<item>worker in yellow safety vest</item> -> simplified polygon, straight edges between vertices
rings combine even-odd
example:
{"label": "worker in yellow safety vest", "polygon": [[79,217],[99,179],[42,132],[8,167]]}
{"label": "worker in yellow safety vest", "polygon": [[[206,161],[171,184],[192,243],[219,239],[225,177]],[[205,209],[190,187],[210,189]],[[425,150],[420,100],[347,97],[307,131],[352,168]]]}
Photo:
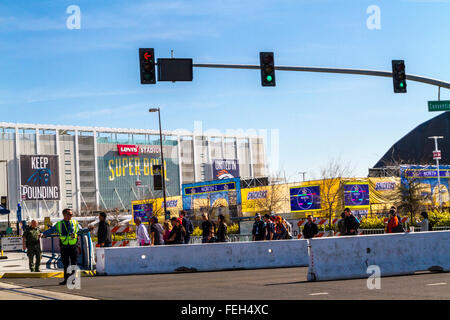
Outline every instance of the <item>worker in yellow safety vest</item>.
{"label": "worker in yellow safety vest", "polygon": [[61,254],[61,258],[63,263],[64,269],[64,280],[58,284],[62,285],[66,285],[68,277],[67,270],[70,265],[76,265],[78,252],[77,250],[78,234],[80,228],[77,221],[71,219],[73,214],[71,209],[63,209],[63,220],[58,221],[55,225],[55,227],[58,233],[60,241]]}

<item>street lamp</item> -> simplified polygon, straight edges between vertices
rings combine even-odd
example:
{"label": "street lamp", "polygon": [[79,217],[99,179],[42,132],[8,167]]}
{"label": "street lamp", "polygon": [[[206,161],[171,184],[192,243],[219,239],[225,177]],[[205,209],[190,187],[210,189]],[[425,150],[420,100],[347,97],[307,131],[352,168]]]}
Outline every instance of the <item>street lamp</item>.
{"label": "street lamp", "polygon": [[[439,205],[440,209],[442,209],[441,191],[440,184],[440,177],[439,162],[440,156],[436,156],[438,155],[432,157],[436,159],[437,171],[438,183],[438,187]],[[432,136],[427,138],[432,139],[434,139],[435,143],[435,150],[433,150],[437,153],[438,152],[440,153],[438,146],[437,139],[441,139],[444,137],[442,136]]]}
{"label": "street lamp", "polygon": [[166,194],[165,179],[164,158],[163,154],[162,135],[161,123],[160,112],[160,108],[151,108],[150,107],[149,112],[158,112],[159,122],[160,142],[160,150],[161,162],[162,180],[163,194],[164,208],[164,212],[165,218],[167,221],[170,217],[167,213]]}
{"label": "street lamp", "polygon": [[303,181],[305,181],[305,174],[308,172],[298,172],[298,173],[303,175]]}

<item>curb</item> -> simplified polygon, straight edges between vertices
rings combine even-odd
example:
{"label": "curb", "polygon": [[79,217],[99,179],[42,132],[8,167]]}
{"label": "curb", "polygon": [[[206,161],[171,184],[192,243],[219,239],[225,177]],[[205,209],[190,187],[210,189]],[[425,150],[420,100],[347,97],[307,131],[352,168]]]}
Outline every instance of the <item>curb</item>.
{"label": "curb", "polygon": [[[64,278],[64,274],[63,270],[58,272],[8,272],[1,274],[0,273],[0,278],[54,278]],[[81,270],[81,277],[91,277],[96,275],[96,271],[85,270]]]}

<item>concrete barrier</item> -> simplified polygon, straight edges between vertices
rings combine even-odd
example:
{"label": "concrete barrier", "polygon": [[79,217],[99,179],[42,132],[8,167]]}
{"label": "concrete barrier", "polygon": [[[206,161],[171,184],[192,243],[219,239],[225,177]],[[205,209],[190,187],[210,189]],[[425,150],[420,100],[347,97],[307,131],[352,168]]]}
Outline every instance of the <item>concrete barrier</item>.
{"label": "concrete barrier", "polygon": [[309,259],[308,280],[313,281],[331,280],[357,278],[366,278],[370,276],[367,272],[368,267],[372,265],[380,266],[381,276],[412,274],[413,272],[433,269],[445,271],[450,271],[450,231],[439,231],[437,232],[427,232],[356,236],[350,236],[316,239],[310,239],[308,250]]}
{"label": "concrete barrier", "polygon": [[108,275],[142,274],[161,273],[171,273],[179,271],[209,271],[239,269],[250,269],[304,266],[308,265],[307,240],[280,240],[278,241],[266,241],[250,242],[177,245],[111,248],[97,248],[97,274]]}

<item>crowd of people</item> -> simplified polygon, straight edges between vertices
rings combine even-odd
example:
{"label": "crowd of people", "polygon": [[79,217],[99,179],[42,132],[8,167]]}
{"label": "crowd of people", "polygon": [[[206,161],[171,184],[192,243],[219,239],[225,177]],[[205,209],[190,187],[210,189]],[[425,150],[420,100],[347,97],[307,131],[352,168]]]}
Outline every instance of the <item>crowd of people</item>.
{"label": "crowd of people", "polygon": [[[194,230],[192,222],[187,216],[185,211],[181,211],[178,218],[177,217],[173,217],[161,225],[156,216],[150,217],[149,227],[147,228],[143,225],[140,218],[135,218],[136,230],[136,238],[140,246],[152,245],[189,244],[191,236]],[[211,221],[207,213],[203,213],[202,218],[203,220],[201,225],[202,233],[202,243],[223,242],[229,242],[228,231],[228,227],[225,221],[225,217],[219,213],[217,222]]]}
{"label": "crowd of people", "polygon": [[[135,218],[136,230],[136,238],[139,246],[144,246],[182,244],[189,244],[191,236],[194,230],[192,222],[187,216],[186,211],[182,210],[178,217],[173,217],[162,224],[160,224],[156,216],[151,217],[147,228],[143,223],[140,218]],[[280,215],[272,215],[266,214],[262,216],[258,212],[253,219],[255,219],[252,229],[252,241],[277,240],[293,239],[292,232],[292,224]],[[225,242],[229,242],[228,227],[222,214],[219,214],[217,221],[212,221],[209,217],[207,213],[203,213],[201,226],[202,234],[202,243]],[[357,235],[360,224],[359,218],[355,217],[349,208],[345,208],[341,215],[341,219],[337,222],[337,231],[342,235]],[[100,223],[98,229],[98,242],[102,248],[111,246],[111,236],[106,221],[106,214],[100,213]],[[385,233],[405,232],[406,231],[403,225],[395,207],[391,207],[389,220],[386,224]],[[309,239],[315,237],[319,232],[318,226],[314,221],[312,216],[308,215],[307,222],[303,225],[302,234],[304,239]],[[421,227],[421,231],[429,231],[430,227],[427,212],[422,212],[423,220],[417,222]],[[299,226],[303,224],[300,220]]]}

